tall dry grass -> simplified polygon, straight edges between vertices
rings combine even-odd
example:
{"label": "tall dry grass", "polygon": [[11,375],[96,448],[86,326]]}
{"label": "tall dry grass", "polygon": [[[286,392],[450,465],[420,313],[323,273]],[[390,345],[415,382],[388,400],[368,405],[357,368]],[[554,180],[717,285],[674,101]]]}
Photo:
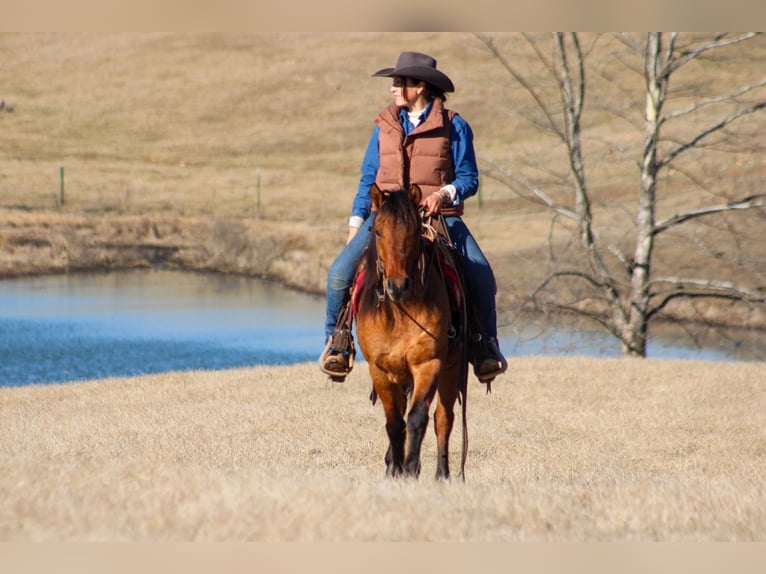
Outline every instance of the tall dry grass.
{"label": "tall dry grass", "polygon": [[[763,364],[577,358],[513,358],[509,374],[495,384],[493,395],[484,395],[478,382],[471,379],[468,399],[470,444],[466,482],[436,483],[434,437],[428,432],[420,481],[384,479],[383,456],[386,446],[381,408],[368,403],[369,379],[365,364],[359,364],[345,385],[327,383],[313,364],[216,372],[193,372],[0,390],[0,539],[8,541],[577,541],[766,541],[766,412],[762,385],[766,372]],[[453,436],[453,474],[459,465],[459,430]]]}

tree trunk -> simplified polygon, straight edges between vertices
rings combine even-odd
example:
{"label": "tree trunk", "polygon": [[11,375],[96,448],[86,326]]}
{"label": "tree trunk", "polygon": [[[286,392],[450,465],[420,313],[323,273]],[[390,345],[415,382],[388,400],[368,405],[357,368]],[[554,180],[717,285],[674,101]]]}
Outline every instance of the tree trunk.
{"label": "tree trunk", "polygon": [[621,336],[623,351],[626,355],[646,357],[648,317],[650,298],[648,288],[651,272],[652,255],[654,243],[657,173],[657,145],[660,129],[660,114],[665,97],[666,79],[662,64],[661,43],[662,38],[661,33],[649,33],[645,55],[646,95],[644,144],[641,169],[641,186],[637,219],[637,231],[629,297],[630,301],[629,320]]}

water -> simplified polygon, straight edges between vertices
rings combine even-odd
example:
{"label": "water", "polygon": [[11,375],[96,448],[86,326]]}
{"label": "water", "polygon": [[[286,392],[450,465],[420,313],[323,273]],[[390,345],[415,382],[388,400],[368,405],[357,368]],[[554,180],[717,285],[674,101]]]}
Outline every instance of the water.
{"label": "water", "polygon": [[[663,359],[682,359],[728,361],[763,361],[766,357],[763,351],[766,347],[766,335],[752,330],[738,329],[718,329],[695,326],[693,331],[679,325],[657,323],[651,327],[650,339],[647,345],[647,357]],[[623,357],[618,339],[588,322],[576,326],[551,323],[539,319],[524,321],[513,327],[499,327],[499,335],[505,355],[568,355],[573,354],[606,357]]]}
{"label": "water", "polygon": [[0,282],[0,386],[6,386],[198,369],[220,369],[261,364],[287,364],[317,359],[323,338],[324,303],[322,298],[288,290],[274,283],[238,277],[172,272],[143,271],[45,277]]}
{"label": "water", "polygon": [[[134,271],[103,274],[79,274],[0,281],[0,387],[200,369],[221,369],[267,364],[288,364],[316,360],[323,345],[324,298],[292,291],[274,283],[254,279],[221,275],[160,271]],[[601,331],[550,326],[528,322],[500,328],[501,347],[507,356],[583,354],[620,357],[617,340]],[[758,358],[764,343],[756,340],[737,346],[717,338],[699,348],[677,334],[659,333],[651,341],[648,354],[653,357],[721,360]]]}

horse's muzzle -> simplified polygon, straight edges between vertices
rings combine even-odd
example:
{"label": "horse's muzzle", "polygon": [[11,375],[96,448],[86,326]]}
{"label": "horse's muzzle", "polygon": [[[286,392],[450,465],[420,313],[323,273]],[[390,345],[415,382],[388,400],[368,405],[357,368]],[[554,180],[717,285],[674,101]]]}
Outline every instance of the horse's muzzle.
{"label": "horse's muzzle", "polygon": [[386,287],[386,291],[391,301],[398,302],[406,299],[411,290],[412,283],[408,276],[403,278],[404,279],[396,280],[392,278],[388,278],[385,283]]}

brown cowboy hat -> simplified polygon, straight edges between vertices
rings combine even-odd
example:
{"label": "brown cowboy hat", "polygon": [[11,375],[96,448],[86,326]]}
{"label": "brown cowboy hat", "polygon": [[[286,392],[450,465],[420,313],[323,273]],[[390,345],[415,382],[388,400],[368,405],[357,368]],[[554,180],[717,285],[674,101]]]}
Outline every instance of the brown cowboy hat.
{"label": "brown cowboy hat", "polygon": [[446,92],[454,92],[454,85],[448,76],[436,68],[437,60],[426,54],[417,52],[407,51],[402,51],[394,68],[383,68],[374,73],[373,76],[392,77],[398,76],[411,78],[421,80],[438,88]]}

